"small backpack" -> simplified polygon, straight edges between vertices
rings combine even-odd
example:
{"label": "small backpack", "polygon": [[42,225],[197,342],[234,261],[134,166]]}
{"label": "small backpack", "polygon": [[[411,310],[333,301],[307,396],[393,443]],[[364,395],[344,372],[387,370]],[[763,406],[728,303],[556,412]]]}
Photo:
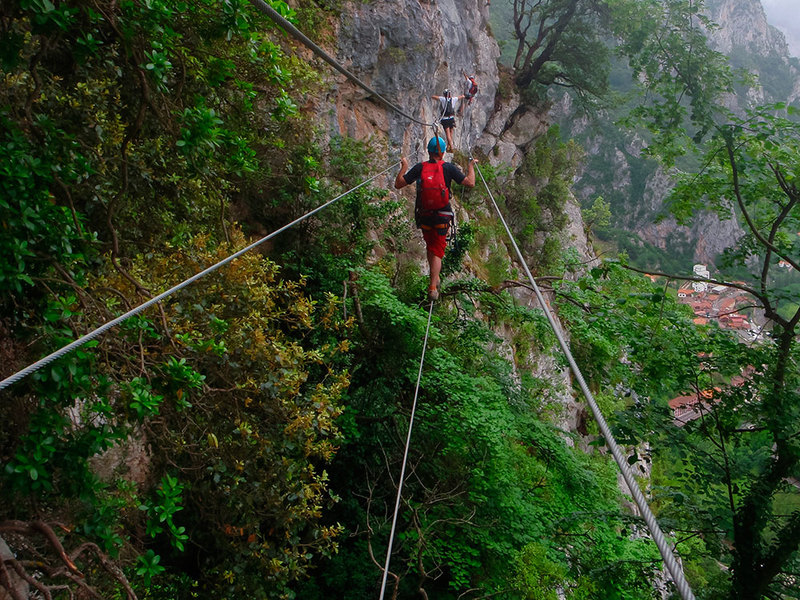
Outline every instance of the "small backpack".
{"label": "small backpack", "polygon": [[444,117],[450,117],[454,115],[455,114],[453,106],[452,98],[446,98],[445,101]]}
{"label": "small backpack", "polygon": [[446,185],[443,170],[444,161],[437,161],[433,163],[426,161],[422,163],[421,182],[419,188],[419,206],[422,211],[434,211],[439,210],[447,206],[449,202],[449,191]]}

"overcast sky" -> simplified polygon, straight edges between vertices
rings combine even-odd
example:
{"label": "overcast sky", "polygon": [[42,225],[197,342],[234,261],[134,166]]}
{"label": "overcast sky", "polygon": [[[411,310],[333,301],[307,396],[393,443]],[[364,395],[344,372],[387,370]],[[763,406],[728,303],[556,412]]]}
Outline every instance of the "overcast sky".
{"label": "overcast sky", "polygon": [[786,36],[791,54],[796,57],[800,57],[800,0],[760,0],[763,6],[767,15],[768,22],[782,31]]}

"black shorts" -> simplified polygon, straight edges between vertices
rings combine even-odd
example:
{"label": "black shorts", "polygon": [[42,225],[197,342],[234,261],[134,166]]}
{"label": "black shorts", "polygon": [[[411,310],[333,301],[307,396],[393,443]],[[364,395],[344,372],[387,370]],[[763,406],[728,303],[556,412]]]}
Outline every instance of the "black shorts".
{"label": "black shorts", "polygon": [[453,129],[455,125],[455,118],[453,117],[443,117],[440,121],[441,126],[445,129]]}

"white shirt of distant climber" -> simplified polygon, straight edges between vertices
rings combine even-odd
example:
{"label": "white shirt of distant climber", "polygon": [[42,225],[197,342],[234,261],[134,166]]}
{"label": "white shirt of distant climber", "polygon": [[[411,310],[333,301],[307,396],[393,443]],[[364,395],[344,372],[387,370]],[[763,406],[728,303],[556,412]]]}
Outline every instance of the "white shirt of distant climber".
{"label": "white shirt of distant climber", "polygon": [[444,96],[440,96],[439,99],[442,114],[445,114],[446,104],[448,100],[452,103],[453,115],[456,111],[458,106],[459,101],[459,97],[455,97],[445,98]]}

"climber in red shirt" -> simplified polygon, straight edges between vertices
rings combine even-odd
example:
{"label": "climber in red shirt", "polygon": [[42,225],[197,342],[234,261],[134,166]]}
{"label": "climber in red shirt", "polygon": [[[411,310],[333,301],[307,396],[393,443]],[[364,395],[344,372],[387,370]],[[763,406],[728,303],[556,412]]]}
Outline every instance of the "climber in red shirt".
{"label": "climber in red shirt", "polygon": [[427,298],[432,301],[438,299],[439,293],[441,267],[446,245],[446,236],[453,218],[452,209],[450,205],[450,185],[453,180],[467,187],[474,187],[475,181],[474,158],[469,161],[467,176],[452,162],[444,162],[443,157],[447,147],[444,139],[436,136],[431,138],[427,146],[429,160],[418,163],[408,170],[408,161],[402,157],[400,170],[395,181],[395,189],[401,189],[413,182],[417,182],[417,199],[415,205],[415,221],[422,230],[426,246],[430,272],[430,282]]}

